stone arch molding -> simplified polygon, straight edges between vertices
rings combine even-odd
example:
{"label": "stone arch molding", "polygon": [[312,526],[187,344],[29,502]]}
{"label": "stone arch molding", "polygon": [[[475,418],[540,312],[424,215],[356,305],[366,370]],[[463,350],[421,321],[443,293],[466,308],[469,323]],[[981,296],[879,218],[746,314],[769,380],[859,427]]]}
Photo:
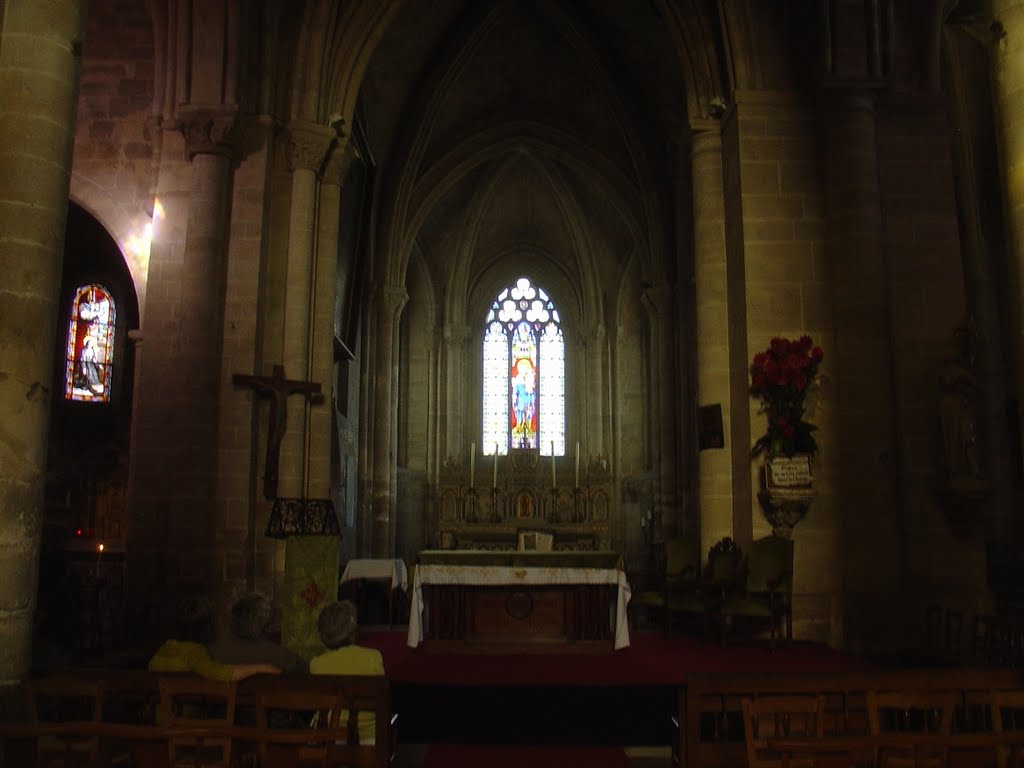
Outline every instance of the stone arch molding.
{"label": "stone arch molding", "polygon": [[352,123],[361,84],[373,53],[391,21],[402,5],[401,0],[357,0],[340,4],[334,0],[309,0],[303,7],[303,17],[297,50],[299,54],[294,71],[289,119],[325,124],[340,130]]}
{"label": "stone arch molding", "polygon": [[[565,268],[566,260],[555,258],[539,244],[525,240],[504,244],[501,255],[507,256],[517,252],[531,254],[537,278],[546,275],[565,285],[561,305],[581,328],[600,321],[601,314],[599,281],[594,247],[582,208],[556,168],[530,152],[524,150],[505,155],[503,161],[475,196],[472,207],[466,212],[464,235],[455,254],[455,263],[447,278],[445,312],[446,322],[462,325],[467,323],[466,311],[480,301],[490,301],[486,290],[480,295],[473,288],[478,281],[484,265],[478,262],[475,273],[472,267],[479,252],[479,228],[503,183],[503,179],[522,163],[531,163],[545,181],[569,233],[572,246],[568,261],[575,266],[575,274],[569,274]],[[497,253],[487,258],[488,286],[494,295],[513,275],[501,266],[504,261]],[[552,275],[554,269],[561,274]]]}
{"label": "stone arch molding", "polygon": [[[332,0],[311,0],[304,5],[298,50],[301,54],[293,76],[290,117],[333,125],[351,124],[363,79],[374,51],[403,4],[402,0],[362,0],[340,4]],[[691,122],[710,117],[708,106],[734,78],[721,69],[720,42],[714,28],[721,23],[697,0],[654,0],[654,7],[664,20],[676,51],[685,86],[684,97]],[[742,1],[730,15],[748,19],[751,11]],[[739,46],[733,44],[730,56],[742,56]],[[750,62],[745,69],[756,67],[756,62]]]}
{"label": "stone arch molding", "polygon": [[80,174],[72,172],[70,182],[69,199],[84,209],[104,227],[116,243],[132,277],[141,317],[145,301],[149,259],[149,241],[152,231],[153,219],[143,211],[130,211],[96,183]]}

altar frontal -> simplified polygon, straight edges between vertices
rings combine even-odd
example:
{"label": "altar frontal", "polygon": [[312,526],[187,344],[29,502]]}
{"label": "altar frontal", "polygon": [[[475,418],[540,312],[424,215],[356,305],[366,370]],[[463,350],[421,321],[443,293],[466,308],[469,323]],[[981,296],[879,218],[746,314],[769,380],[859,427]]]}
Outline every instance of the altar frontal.
{"label": "altar frontal", "polygon": [[432,551],[421,551],[415,571],[409,621],[408,645],[434,651],[489,652],[610,652],[630,645],[626,608],[631,595],[620,554],[608,551],[516,552],[486,551]]}

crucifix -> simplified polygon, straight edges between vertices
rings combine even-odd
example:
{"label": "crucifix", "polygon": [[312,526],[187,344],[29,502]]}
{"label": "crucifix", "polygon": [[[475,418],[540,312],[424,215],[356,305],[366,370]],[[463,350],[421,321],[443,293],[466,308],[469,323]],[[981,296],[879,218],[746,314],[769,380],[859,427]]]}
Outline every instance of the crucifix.
{"label": "crucifix", "polygon": [[276,497],[281,443],[285,432],[286,420],[286,402],[289,395],[302,393],[311,404],[319,404],[323,402],[320,383],[285,379],[284,366],[274,365],[272,376],[259,376],[240,374],[233,374],[233,383],[237,386],[248,386],[260,396],[270,396],[270,405],[264,483],[264,496],[268,499]]}

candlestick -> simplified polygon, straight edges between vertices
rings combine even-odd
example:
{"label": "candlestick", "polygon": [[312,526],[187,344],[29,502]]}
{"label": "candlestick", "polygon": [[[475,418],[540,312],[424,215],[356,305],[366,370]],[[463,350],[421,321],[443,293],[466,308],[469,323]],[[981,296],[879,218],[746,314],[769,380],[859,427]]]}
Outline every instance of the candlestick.
{"label": "candlestick", "polygon": [[580,448],[578,440],[576,443],[575,468],[575,487],[579,489],[579,477],[580,455]]}
{"label": "candlestick", "polygon": [[552,482],[552,487],[555,488],[556,486],[555,454],[554,449],[554,441],[551,441],[550,445],[551,447],[551,460]]}
{"label": "candlestick", "polygon": [[498,455],[499,445],[496,441],[494,448],[493,478],[492,487],[497,488],[497,475]]}

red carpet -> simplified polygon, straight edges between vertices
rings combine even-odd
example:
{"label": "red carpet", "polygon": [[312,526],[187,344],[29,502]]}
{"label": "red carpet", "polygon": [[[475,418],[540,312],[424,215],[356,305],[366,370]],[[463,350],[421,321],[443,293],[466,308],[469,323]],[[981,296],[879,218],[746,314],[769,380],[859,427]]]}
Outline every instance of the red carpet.
{"label": "red carpet", "polygon": [[606,747],[549,746],[545,747],[522,746],[462,745],[431,745],[422,764],[422,768],[582,768],[629,768],[629,762],[622,747]]}
{"label": "red carpet", "polygon": [[867,669],[870,663],[818,644],[800,642],[778,647],[772,654],[765,644],[737,644],[723,648],[714,644],[703,644],[693,636],[680,635],[667,638],[659,631],[632,632],[630,647],[609,654],[453,654],[431,653],[407,647],[405,630],[366,630],[361,631],[359,643],[381,649],[388,677],[396,683],[459,685],[521,685],[664,686],[685,685],[689,672],[826,672]]}

